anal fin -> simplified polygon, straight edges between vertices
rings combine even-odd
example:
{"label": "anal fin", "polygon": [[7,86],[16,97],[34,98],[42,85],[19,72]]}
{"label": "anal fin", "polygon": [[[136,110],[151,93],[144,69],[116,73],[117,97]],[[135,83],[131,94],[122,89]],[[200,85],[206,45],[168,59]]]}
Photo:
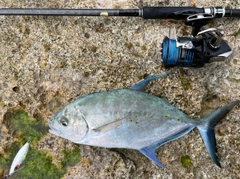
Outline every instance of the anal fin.
{"label": "anal fin", "polygon": [[190,132],[195,126],[196,125],[186,125],[186,126],[174,134],[169,135],[165,140],[159,141],[159,142],[152,145],[147,146],[139,150],[140,152],[152,161],[159,166],[163,168],[165,168],[165,166],[161,164],[158,160],[156,156],[156,152],[155,151],[161,146],[167,143],[178,139]]}
{"label": "anal fin", "polygon": [[157,148],[157,146],[153,146],[151,147],[146,147],[139,150],[140,152],[152,161],[159,166],[163,168],[165,168],[165,166],[160,163],[156,156],[156,152],[155,152]]}

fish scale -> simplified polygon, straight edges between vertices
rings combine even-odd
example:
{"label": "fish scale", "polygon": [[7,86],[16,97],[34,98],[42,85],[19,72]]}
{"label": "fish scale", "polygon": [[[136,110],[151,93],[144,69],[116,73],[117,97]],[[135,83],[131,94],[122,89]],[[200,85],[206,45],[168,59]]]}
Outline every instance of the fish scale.
{"label": "fish scale", "polygon": [[161,98],[146,93],[145,88],[151,81],[167,74],[165,73],[148,78],[140,82],[128,89],[123,89],[97,93],[86,96],[78,99],[69,104],[51,119],[49,123],[51,133],[67,139],[79,144],[103,147],[108,148],[125,148],[138,150],[160,167],[164,167],[158,160],[155,153],[156,149],[167,143],[178,139],[188,133],[196,127],[198,128],[208,152],[216,165],[220,167],[216,151],[216,143],[214,131],[215,126],[239,101],[235,101],[217,110],[209,116],[200,120],[195,120],[190,118],[185,114]]}

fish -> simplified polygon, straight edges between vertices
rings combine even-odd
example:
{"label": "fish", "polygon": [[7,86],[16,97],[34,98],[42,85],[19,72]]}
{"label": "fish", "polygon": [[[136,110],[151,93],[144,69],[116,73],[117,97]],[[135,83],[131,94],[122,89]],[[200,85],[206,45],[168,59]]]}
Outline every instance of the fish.
{"label": "fish", "polygon": [[49,120],[49,132],[78,144],[102,147],[107,148],[121,148],[137,150],[153,162],[160,167],[165,168],[164,164],[161,164],[156,155],[156,149],[167,143],[178,139],[187,134],[195,128],[199,130],[204,143],[209,154],[214,163],[221,168],[217,154],[216,142],[214,128],[220,120],[226,116],[240,101],[236,100],[218,109],[210,115],[199,120],[193,119],[188,116],[163,99],[145,92],[145,87],[153,80],[169,74],[169,72],[147,78],[127,89],[121,89],[95,93],[77,99],[66,106]]}

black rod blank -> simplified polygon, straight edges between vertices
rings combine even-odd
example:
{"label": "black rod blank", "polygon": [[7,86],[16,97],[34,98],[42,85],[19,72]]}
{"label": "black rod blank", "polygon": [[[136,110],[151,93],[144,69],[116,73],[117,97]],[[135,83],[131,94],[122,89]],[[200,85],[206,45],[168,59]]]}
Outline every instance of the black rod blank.
{"label": "black rod blank", "polygon": [[0,9],[0,15],[27,15],[58,16],[139,16],[145,19],[184,19],[189,16],[203,13],[213,15],[214,18],[229,17],[240,17],[240,9],[227,9],[220,7],[201,8],[191,7],[144,7],[141,9],[47,9],[25,8],[4,8]]}
{"label": "black rod blank", "polygon": [[42,9],[18,8],[12,8],[14,9],[2,8],[4,9],[0,9],[0,15],[34,15],[53,16],[139,16],[139,9],[94,9]]}

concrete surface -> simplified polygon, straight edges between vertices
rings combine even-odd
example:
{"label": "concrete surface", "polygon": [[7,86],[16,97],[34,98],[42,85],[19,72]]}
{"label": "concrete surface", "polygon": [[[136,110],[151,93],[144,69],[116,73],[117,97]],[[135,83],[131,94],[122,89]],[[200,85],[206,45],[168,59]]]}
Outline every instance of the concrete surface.
{"label": "concrete surface", "polygon": [[[166,20],[145,20],[141,18],[121,17],[60,17],[0,16],[0,67],[1,71],[0,80],[0,124],[7,109],[24,108],[32,117],[41,115],[46,122],[60,109],[73,100],[85,95],[96,92],[129,87],[144,77],[157,74],[166,71],[160,64],[159,48],[164,37],[169,35],[169,30],[176,27],[178,36],[189,35],[190,28],[185,26],[182,21]],[[82,158],[79,164],[69,169],[64,178],[70,179],[87,178],[148,178],[175,179],[179,178],[212,179],[223,178],[233,179],[240,178],[240,110],[238,105],[216,128],[216,134],[219,158],[222,168],[216,167],[209,157],[198,131],[195,130],[177,141],[166,144],[157,151],[159,159],[168,169],[161,169],[144,157],[139,152],[122,149],[112,150],[101,148],[85,146],[80,146]],[[240,57],[239,53],[240,45],[240,19],[234,18],[226,18],[213,21],[208,27],[217,27],[225,30],[224,38],[232,48],[233,54],[223,62],[208,64],[204,68],[194,69],[173,68],[174,73],[157,81],[150,85],[148,92],[163,98],[192,117],[198,119],[209,114],[219,107],[232,101],[240,98]],[[0,0],[0,7],[82,8],[139,8],[143,6],[221,6],[235,8],[240,8],[240,1],[228,0],[201,0],[189,1],[185,0],[173,1],[117,0],[78,0],[62,1],[50,0],[32,1],[19,1]],[[50,155],[57,156],[58,149],[72,143],[49,133],[41,142],[40,148],[48,151]],[[1,124],[0,154],[5,146],[10,144],[15,140],[8,132],[5,126]],[[181,163],[180,158],[186,155],[190,157],[192,166],[184,167]],[[53,149],[43,142],[52,139],[54,144]]]}

